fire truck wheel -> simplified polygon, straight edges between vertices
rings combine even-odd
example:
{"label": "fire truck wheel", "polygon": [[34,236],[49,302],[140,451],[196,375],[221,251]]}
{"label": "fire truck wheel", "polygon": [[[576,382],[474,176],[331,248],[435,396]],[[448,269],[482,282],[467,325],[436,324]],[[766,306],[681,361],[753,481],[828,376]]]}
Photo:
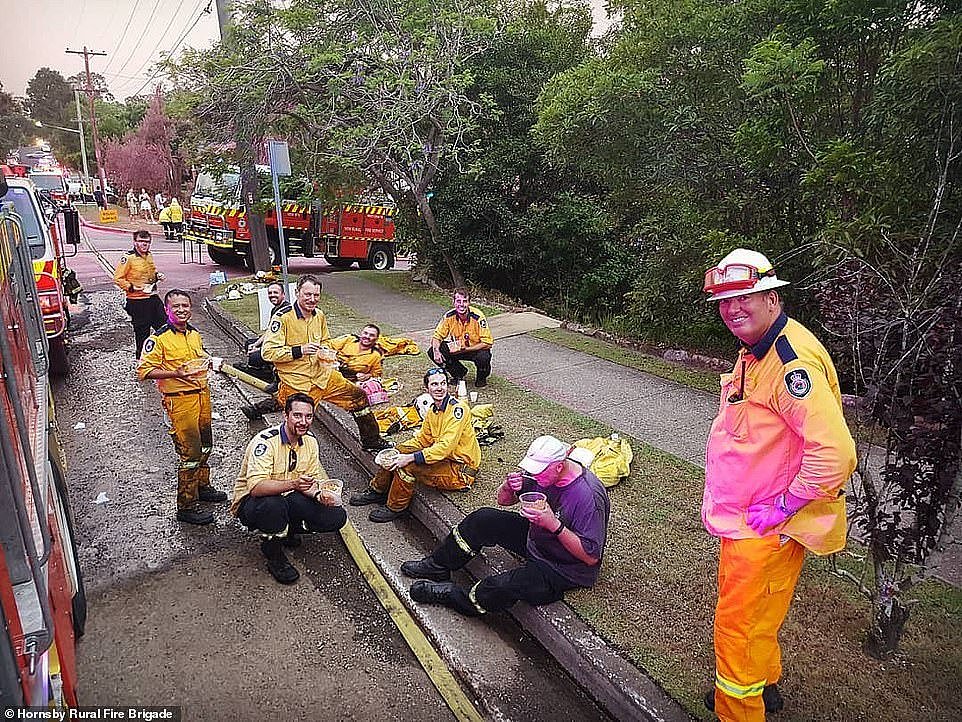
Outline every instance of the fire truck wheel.
{"label": "fire truck wheel", "polygon": [[243,265],[243,259],[232,251],[221,249],[208,245],[207,248],[209,259],[216,264],[230,267]]}
{"label": "fire truck wheel", "polygon": [[51,375],[61,377],[66,376],[69,371],[69,358],[65,334],[63,334],[49,340],[50,370]]}
{"label": "fire truck wheel", "polygon": [[375,270],[388,270],[394,266],[394,257],[392,252],[389,248],[382,245],[374,245],[371,250],[368,261],[369,267]]}
{"label": "fire truck wheel", "polygon": [[350,267],[354,264],[354,259],[341,258],[337,257],[325,256],[325,260],[332,266],[339,269],[345,269]]}

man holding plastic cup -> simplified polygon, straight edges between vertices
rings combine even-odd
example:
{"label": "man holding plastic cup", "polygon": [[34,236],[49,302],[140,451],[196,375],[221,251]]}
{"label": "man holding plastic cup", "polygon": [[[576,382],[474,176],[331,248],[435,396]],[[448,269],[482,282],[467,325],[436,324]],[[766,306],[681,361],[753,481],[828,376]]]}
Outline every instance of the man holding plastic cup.
{"label": "man holding plastic cup", "polygon": [[333,489],[326,489],[321,473],[317,440],[309,431],[314,417],[314,402],[308,394],[296,392],[286,397],[283,424],[261,431],[249,442],[234,489],[231,511],[248,528],[258,531],[262,537],[261,550],[267,561],[267,569],[280,584],[292,584],[299,578],[299,573],[288,560],[282,548],[300,546],[299,534],[303,532],[327,532],[339,530],[347,522],[347,515],[340,503],[339,493]]}
{"label": "man holding plastic cup", "polygon": [[[492,508],[477,509],[458,524],[431,555],[421,560],[405,562],[400,569],[405,575],[419,579],[409,589],[416,602],[446,605],[467,616],[505,610],[519,600],[538,605],[559,601],[566,590],[593,586],[597,580],[606,540],[610,507],[607,492],[600,480],[573,455],[574,447],[551,436],[542,436],[533,441],[519,465],[522,471],[509,474],[498,489],[497,501],[500,506],[511,506],[522,501],[520,513]],[[524,558],[525,562],[521,567],[482,579],[468,591],[449,581],[451,572],[462,567],[485,547],[500,546]]]}
{"label": "man holding plastic cup", "polygon": [[200,508],[199,502],[226,502],[227,495],[211,486],[208,459],[212,449],[211,404],[207,375],[211,360],[203,345],[200,334],[189,322],[192,316],[191,299],[186,291],[173,289],[164,296],[167,323],[146,339],[137,371],[138,379],[154,379],[162,396],[164,409],[170,425],[169,433],[179,458],[176,518],[181,522],[200,525],[213,523],[214,517],[210,512]]}

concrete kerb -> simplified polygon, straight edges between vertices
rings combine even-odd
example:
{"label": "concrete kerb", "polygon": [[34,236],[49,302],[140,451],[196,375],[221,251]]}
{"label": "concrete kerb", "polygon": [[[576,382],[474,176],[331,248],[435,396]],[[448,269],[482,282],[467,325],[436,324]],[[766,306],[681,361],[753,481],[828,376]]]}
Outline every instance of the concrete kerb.
{"label": "concrete kerb", "polygon": [[[653,720],[677,721],[693,719],[683,707],[666,693],[657,683],[615,651],[582,620],[566,602],[560,602],[537,607],[517,603],[510,611],[512,617],[548,651],[566,671],[579,682],[601,707],[617,720]],[[464,513],[439,491],[418,486],[411,507],[412,515],[439,541],[464,517]],[[363,451],[355,434],[347,425],[349,417],[342,419],[325,404],[319,404],[316,419],[352,456],[361,467],[373,476],[378,469],[371,455]],[[477,579],[517,566],[517,559],[501,549],[487,549],[468,564],[467,569]],[[240,345],[248,338],[248,331],[220,308],[218,304],[205,300],[205,309],[215,323]],[[461,660],[445,660],[454,668],[464,665]],[[462,679],[470,679],[470,675],[462,675]]]}

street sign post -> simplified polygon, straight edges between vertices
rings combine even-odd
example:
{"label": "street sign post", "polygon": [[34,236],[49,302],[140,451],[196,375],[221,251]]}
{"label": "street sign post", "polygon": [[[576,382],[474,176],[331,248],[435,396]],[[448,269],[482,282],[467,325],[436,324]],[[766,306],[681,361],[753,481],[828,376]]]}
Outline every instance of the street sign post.
{"label": "street sign post", "polygon": [[278,235],[283,281],[285,289],[289,287],[287,254],[282,217],[282,208],[279,187],[278,176],[291,176],[291,168],[288,145],[285,141],[267,140],[269,162],[271,173],[275,206],[275,216]]}

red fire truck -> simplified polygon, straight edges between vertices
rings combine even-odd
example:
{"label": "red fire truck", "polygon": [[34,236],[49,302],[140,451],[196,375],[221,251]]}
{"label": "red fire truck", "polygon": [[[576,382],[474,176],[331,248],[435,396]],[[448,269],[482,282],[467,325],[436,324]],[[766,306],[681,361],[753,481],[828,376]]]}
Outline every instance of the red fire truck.
{"label": "red fire truck", "polygon": [[[44,324],[49,342],[51,362],[51,373],[64,376],[69,370],[67,335],[69,324],[69,311],[66,298],[71,297],[75,301],[80,289],[74,273],[67,268],[63,243],[74,245],[74,255],[79,239],[79,223],[76,211],[68,206],[62,208],[38,189],[31,179],[20,174],[17,167],[2,166],[1,170],[6,182],[4,193],[0,195],[0,203],[11,203],[19,219],[33,260],[35,280],[39,293]],[[58,224],[58,218],[61,214],[64,220],[63,229]]]}
{"label": "red fire truck", "polygon": [[[86,601],[78,560],[64,472],[65,465],[48,384],[49,349],[33,274],[31,245],[12,203],[1,203],[0,208],[0,362],[0,474],[0,606],[4,634],[0,642],[0,709],[27,705],[46,708],[76,706],[75,640],[82,633],[86,617]],[[5,179],[0,175],[0,197],[7,191]]]}
{"label": "red fire truck", "polygon": [[[288,256],[323,257],[335,267],[346,268],[356,262],[362,268],[385,270],[393,267],[395,258],[394,207],[368,203],[307,203],[284,200],[281,214]],[[252,267],[250,246],[251,236],[244,207],[240,200],[239,173],[233,172],[215,176],[209,173],[200,173],[197,178],[189,212],[185,218],[184,239],[189,242],[205,243],[212,262],[224,265],[246,265]],[[280,264],[276,214],[272,202],[265,216],[272,264]]]}

